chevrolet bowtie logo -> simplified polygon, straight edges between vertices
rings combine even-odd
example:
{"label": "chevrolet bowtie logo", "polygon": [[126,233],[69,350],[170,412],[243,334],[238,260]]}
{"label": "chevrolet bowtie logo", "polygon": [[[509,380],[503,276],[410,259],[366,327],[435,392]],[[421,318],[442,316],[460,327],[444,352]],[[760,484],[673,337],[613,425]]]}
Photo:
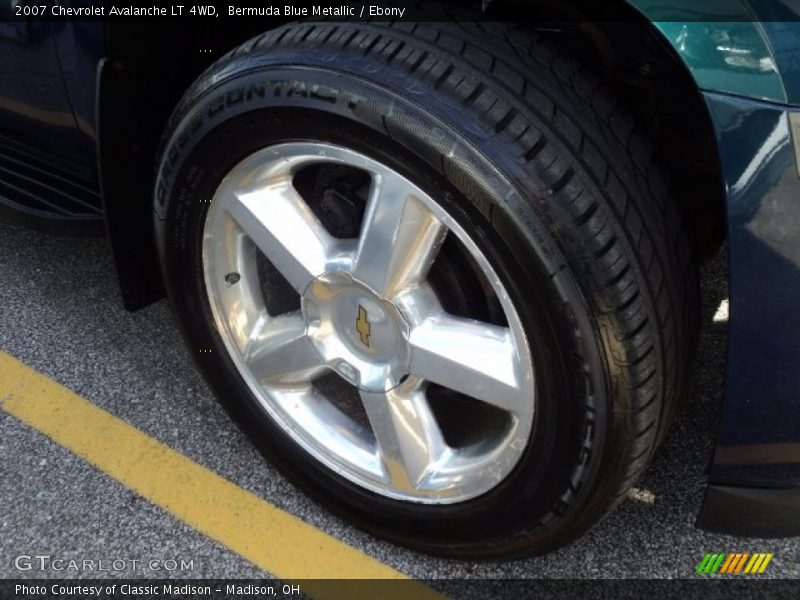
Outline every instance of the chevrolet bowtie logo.
{"label": "chevrolet bowtie logo", "polygon": [[360,305],[358,307],[358,316],[356,322],[356,330],[359,334],[360,340],[365,346],[370,347],[370,342],[369,340],[371,331],[371,327],[366,309]]}

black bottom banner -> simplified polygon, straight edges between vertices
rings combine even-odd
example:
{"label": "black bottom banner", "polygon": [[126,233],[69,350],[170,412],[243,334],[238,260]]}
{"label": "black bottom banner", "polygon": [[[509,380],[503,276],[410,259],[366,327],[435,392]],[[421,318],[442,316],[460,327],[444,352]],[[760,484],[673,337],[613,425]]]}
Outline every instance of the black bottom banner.
{"label": "black bottom banner", "polygon": [[130,599],[152,600],[171,599],[211,600],[256,599],[333,599],[428,600],[449,598],[458,599],[514,599],[521,598],[551,599],[560,598],[601,600],[606,599],[682,598],[680,599],[755,598],[784,599],[800,597],[800,580],[782,580],[749,578],[731,579],[638,580],[615,579],[585,580],[554,579],[544,580],[333,580],[222,580],[78,579],[0,580],[0,599],[5,600],[75,600],[94,599],[107,600]]}

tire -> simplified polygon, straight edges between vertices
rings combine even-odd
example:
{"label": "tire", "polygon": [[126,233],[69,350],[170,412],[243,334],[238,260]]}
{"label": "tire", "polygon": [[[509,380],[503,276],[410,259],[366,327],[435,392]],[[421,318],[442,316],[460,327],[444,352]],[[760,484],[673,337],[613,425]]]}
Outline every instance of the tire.
{"label": "tire", "polygon": [[[425,552],[464,558],[513,557],[550,551],[580,536],[621,500],[646,467],[688,387],[695,343],[698,301],[696,270],[687,236],[651,150],[624,109],[580,66],[554,53],[546,44],[510,25],[298,23],[275,29],[237,48],[205,72],[180,101],[166,134],[155,194],[156,227],[164,277],[175,315],[202,371],[226,408],[262,451],[296,485],[335,512],[376,535]],[[387,167],[443,209],[457,245],[431,285],[447,309],[512,330],[518,370],[532,366],[533,382],[526,401],[534,413],[522,446],[489,486],[483,474],[448,499],[441,489],[426,495],[365,483],[304,446],[285,420],[269,408],[233,351],[225,319],[215,307],[218,282],[209,283],[209,228],[220,193],[258,152],[299,152],[311,143]],[[258,266],[258,283],[266,305],[279,300],[288,281],[275,274],[274,263]],[[358,236],[360,229],[344,215],[341,238]],[[321,167],[310,178],[336,180],[336,168]],[[340,199],[348,194],[330,186],[321,194]],[[492,282],[462,283],[482,276],[478,259]],[[354,385],[365,386],[366,371],[358,371]],[[453,403],[464,402],[462,388]]]}

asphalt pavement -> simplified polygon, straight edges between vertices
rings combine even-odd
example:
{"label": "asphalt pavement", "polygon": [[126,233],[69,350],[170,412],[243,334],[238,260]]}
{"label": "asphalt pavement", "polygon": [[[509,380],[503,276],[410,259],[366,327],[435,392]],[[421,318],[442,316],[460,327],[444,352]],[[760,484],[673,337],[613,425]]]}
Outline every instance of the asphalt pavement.
{"label": "asphalt pavement", "polygon": [[[724,255],[703,272],[703,325],[694,393],[681,408],[672,432],[628,500],[575,544],[549,555],[517,561],[479,563],[432,558],[383,542],[346,524],[303,495],[266,463],[220,408],[194,366],[164,300],[133,314],[123,310],[107,240],[52,236],[0,222],[0,349],[177,451],[272,504],[394,568],[419,579],[450,578],[654,578],[690,577],[706,552],[771,552],[775,555],[764,577],[800,577],[800,539],[759,540],[707,534],[692,526],[701,505],[705,470],[710,458],[720,408],[725,362],[727,312],[722,302],[727,298]],[[269,577],[267,573],[130,490],[7,413],[0,410],[0,577],[59,576],[52,572],[20,572],[14,565],[19,555],[46,554],[68,559],[131,558],[142,561],[191,560],[191,568],[171,573],[183,577]],[[113,576],[162,577],[164,572],[123,569]],[[279,536],[263,543],[291,544]]]}

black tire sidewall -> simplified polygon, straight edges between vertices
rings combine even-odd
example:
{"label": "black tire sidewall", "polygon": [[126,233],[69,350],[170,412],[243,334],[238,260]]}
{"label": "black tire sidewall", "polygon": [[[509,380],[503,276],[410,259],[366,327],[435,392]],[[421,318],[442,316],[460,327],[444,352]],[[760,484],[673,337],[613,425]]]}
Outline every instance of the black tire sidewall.
{"label": "black tire sidewall", "polygon": [[[174,129],[163,154],[156,192],[157,232],[167,290],[184,334],[209,383],[234,417],[258,445],[294,482],[341,514],[379,535],[419,548],[465,555],[491,555],[493,545],[506,555],[515,544],[536,551],[557,543],[597,476],[607,414],[601,360],[587,306],[545,224],[504,174],[491,163],[491,149],[479,148],[439,117],[448,108],[443,105],[435,113],[390,89],[351,75],[308,66],[298,67],[265,64],[262,59],[206,89],[191,101]],[[318,141],[343,145],[373,157],[408,177],[438,201],[468,232],[495,268],[519,313],[529,339],[536,373],[536,422],[530,442],[513,473],[490,492],[464,503],[436,506],[395,501],[369,492],[334,473],[307,454],[264,412],[229,357],[215,327],[204,281],[201,246],[208,203],[225,174],[248,155],[269,145],[288,141]]]}

